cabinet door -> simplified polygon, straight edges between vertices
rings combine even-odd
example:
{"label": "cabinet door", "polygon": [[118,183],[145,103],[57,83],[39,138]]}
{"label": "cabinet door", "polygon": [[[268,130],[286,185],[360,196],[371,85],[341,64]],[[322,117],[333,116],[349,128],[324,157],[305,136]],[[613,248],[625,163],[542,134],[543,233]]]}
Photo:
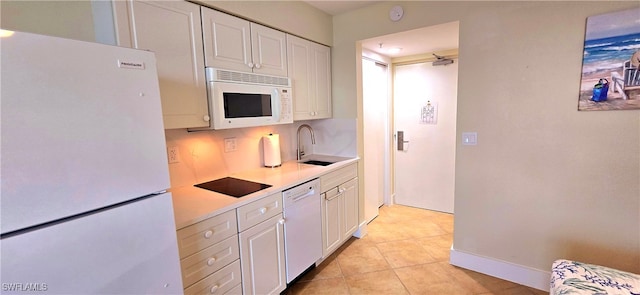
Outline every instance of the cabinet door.
{"label": "cabinet door", "polygon": [[286,34],[282,32],[257,24],[251,22],[252,61],[253,59],[254,67],[253,72],[261,74],[280,76],[287,77],[287,73]]}
{"label": "cabinet door", "polygon": [[165,129],[197,127],[205,127],[209,126],[208,106],[207,102],[204,63],[200,14],[200,6],[186,1],[129,1],[114,1],[114,10],[116,21],[118,45],[123,46],[153,51],[156,55]]}
{"label": "cabinet door", "polygon": [[284,241],[284,220],[281,213],[239,234],[240,250],[241,254],[242,278],[243,294],[278,294],[286,288],[286,283]]}
{"label": "cabinet door", "polygon": [[326,46],[305,40],[288,34],[287,39],[287,50],[288,70],[289,76],[292,80],[294,101],[294,120],[304,120],[330,118],[332,114],[331,108],[331,61],[330,48]]}
{"label": "cabinet door", "polygon": [[342,239],[341,227],[343,216],[341,212],[342,195],[338,193],[338,189],[335,188],[322,194],[322,218],[323,258],[327,257],[341,245]]}
{"label": "cabinet door", "polygon": [[343,210],[342,212],[343,216],[342,220],[343,220],[341,231],[343,241],[349,239],[354,232],[358,229],[358,189],[357,182],[358,178],[355,178],[339,186],[338,190],[341,192],[343,200],[342,201]]}
{"label": "cabinet door", "polygon": [[312,119],[312,111],[311,98],[314,91],[312,87],[312,66],[311,62],[313,54],[310,47],[310,42],[295,36],[287,35],[287,47],[288,73],[292,81],[293,103],[293,112],[294,120],[303,120]]}
{"label": "cabinet door", "polygon": [[203,37],[205,56],[205,63],[207,67],[212,67],[230,70],[235,70],[245,72],[251,72],[253,66],[251,58],[251,33],[250,22],[233,16],[204,7],[202,7],[202,17]]}
{"label": "cabinet door", "polygon": [[314,91],[314,109],[313,118],[316,119],[330,118],[332,116],[331,81],[331,62],[330,47],[319,44],[313,43],[311,44],[313,51],[313,63],[314,67],[313,84],[315,84]]}

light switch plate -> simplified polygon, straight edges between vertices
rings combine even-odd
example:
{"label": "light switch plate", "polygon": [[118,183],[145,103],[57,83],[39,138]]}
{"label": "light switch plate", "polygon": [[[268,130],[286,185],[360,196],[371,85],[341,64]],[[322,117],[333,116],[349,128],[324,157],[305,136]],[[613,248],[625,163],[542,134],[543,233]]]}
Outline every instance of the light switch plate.
{"label": "light switch plate", "polygon": [[462,135],[462,144],[465,145],[477,145],[477,132],[463,132]]}

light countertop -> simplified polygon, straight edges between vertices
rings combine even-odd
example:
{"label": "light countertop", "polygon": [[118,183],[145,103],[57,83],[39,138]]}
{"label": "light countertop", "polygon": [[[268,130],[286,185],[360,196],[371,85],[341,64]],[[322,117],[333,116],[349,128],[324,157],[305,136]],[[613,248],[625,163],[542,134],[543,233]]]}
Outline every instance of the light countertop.
{"label": "light countertop", "polygon": [[271,168],[259,168],[229,175],[231,177],[272,185],[269,188],[238,198],[192,186],[173,188],[169,190],[172,194],[176,228],[180,229],[227,211],[235,209],[241,206],[308,181],[358,161],[358,158],[350,158],[320,155],[310,155],[304,157],[302,161],[315,160],[336,162],[327,166],[304,164],[294,161],[284,162],[281,167]]}

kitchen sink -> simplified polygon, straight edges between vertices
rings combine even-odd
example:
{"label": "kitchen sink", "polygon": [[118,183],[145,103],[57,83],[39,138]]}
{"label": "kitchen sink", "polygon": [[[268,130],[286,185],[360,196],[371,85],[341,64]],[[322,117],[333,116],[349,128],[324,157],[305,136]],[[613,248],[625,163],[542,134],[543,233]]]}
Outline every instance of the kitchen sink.
{"label": "kitchen sink", "polygon": [[331,162],[316,160],[309,160],[301,163],[306,164],[307,164],[323,166],[327,166],[334,163],[335,162]]}

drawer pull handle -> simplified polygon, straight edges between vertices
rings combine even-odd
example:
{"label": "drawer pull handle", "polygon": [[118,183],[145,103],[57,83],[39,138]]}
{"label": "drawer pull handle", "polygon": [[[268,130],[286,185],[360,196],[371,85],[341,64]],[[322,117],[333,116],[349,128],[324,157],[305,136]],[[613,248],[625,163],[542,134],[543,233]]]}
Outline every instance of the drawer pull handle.
{"label": "drawer pull handle", "polygon": [[208,239],[213,235],[213,231],[209,230],[210,231],[205,232],[204,236],[207,240]]}
{"label": "drawer pull handle", "polygon": [[211,266],[215,263],[216,259],[215,257],[211,257],[213,258],[209,258],[207,262],[208,267],[209,266]]}
{"label": "drawer pull handle", "polygon": [[263,207],[259,209],[259,211],[261,214],[265,214],[267,210],[267,208],[265,207]]}
{"label": "drawer pull handle", "polygon": [[212,286],[210,290],[210,293],[213,294],[216,292],[219,287],[217,284],[213,286]]}

